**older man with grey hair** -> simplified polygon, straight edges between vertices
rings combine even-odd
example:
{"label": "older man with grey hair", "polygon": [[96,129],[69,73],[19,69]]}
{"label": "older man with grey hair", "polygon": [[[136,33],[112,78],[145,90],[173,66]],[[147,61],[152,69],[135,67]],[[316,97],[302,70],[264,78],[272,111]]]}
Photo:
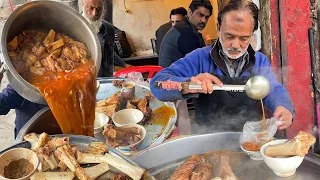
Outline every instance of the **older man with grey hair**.
{"label": "older man with grey hair", "polygon": [[89,23],[91,25],[93,32],[97,33],[98,38],[102,49],[102,57],[101,64],[98,75],[100,77],[111,77],[113,76],[114,64],[114,51],[115,31],[114,26],[106,21],[102,19],[102,14],[104,5],[103,4],[103,0],[83,0],[82,3],[82,9],[83,11],[81,13]]}

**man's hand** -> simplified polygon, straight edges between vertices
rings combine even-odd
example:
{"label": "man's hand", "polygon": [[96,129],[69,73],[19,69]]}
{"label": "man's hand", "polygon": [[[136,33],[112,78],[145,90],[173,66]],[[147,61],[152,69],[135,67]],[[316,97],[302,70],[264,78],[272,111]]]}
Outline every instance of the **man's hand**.
{"label": "man's hand", "polygon": [[293,116],[289,110],[284,107],[280,106],[278,106],[274,112],[273,116],[277,118],[282,121],[283,121],[282,126],[281,124],[278,128],[278,130],[282,130],[287,128],[292,124],[292,120]]}
{"label": "man's hand", "polygon": [[3,63],[2,61],[0,64],[0,70],[1,68],[0,73],[0,83],[2,81],[3,75],[5,71],[6,70],[2,67]]}
{"label": "man's hand", "polygon": [[190,83],[195,83],[193,84],[201,85],[202,89],[203,90],[194,90],[186,89],[182,91],[183,94],[196,93],[202,93],[207,94],[207,93],[211,94],[212,93],[214,89],[213,88],[213,83],[219,85],[217,86],[222,86],[223,84],[217,77],[212,75],[208,73],[204,73],[191,78]]}

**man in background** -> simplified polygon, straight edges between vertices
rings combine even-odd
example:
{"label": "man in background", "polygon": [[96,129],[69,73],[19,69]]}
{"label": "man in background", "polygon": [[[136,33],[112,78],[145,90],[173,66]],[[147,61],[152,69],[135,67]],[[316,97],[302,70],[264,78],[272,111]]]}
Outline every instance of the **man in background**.
{"label": "man in background", "polygon": [[204,29],[209,19],[212,14],[213,8],[209,0],[193,0],[189,6],[188,15],[186,16],[178,23],[173,27],[170,30],[165,36],[161,44],[159,56],[159,65],[163,67],[168,67],[174,62],[183,57],[188,53],[198,48],[204,47],[206,45],[201,33],[198,31]]}
{"label": "man in background", "polygon": [[185,8],[181,7],[174,9],[171,10],[170,15],[170,22],[164,24],[159,27],[156,32],[156,44],[157,52],[159,53],[161,43],[163,39],[166,34],[171,28],[172,27],[177,23],[181,21],[183,17],[187,15],[187,11]]}

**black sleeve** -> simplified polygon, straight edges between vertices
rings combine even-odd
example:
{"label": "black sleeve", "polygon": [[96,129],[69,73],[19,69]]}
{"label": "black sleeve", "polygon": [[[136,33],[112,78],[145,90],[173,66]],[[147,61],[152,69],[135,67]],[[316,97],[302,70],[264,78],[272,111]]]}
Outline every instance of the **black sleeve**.
{"label": "black sleeve", "polygon": [[180,52],[184,54],[185,55],[191,52],[196,49],[201,47],[199,37],[197,35],[190,31],[191,32],[187,32],[181,33],[180,37],[179,37],[177,42]]}
{"label": "black sleeve", "polygon": [[125,63],[126,64],[122,59],[123,58],[119,57],[114,51],[114,64],[118,66],[125,67]]}

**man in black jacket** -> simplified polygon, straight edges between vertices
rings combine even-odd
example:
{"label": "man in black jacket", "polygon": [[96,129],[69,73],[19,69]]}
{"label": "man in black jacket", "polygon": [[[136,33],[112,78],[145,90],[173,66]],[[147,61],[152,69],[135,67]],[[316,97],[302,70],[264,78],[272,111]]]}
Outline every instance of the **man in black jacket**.
{"label": "man in black jacket", "polygon": [[212,14],[213,9],[211,4],[209,0],[193,0],[189,6],[188,15],[183,18],[183,20],[178,23],[173,27],[169,31],[165,36],[161,44],[159,56],[159,65],[163,67],[168,67],[174,62],[183,57],[188,53],[194,50],[205,46],[205,42],[199,30],[203,30],[208,22],[209,18]]}
{"label": "man in black jacket", "polygon": [[164,24],[159,27],[156,32],[156,44],[157,52],[160,52],[160,46],[163,39],[166,34],[171,28],[173,26],[177,23],[181,21],[183,17],[187,15],[187,10],[185,8],[181,7],[174,9],[171,10],[170,15],[170,22]]}
{"label": "man in black jacket", "polygon": [[83,3],[83,10],[82,15],[84,16],[91,26],[93,31],[98,34],[97,35],[102,49],[102,55],[101,66],[98,75],[98,77],[111,77],[113,76],[114,64],[114,51],[115,31],[114,26],[106,21],[102,19],[103,5],[103,0],[84,0]]}

